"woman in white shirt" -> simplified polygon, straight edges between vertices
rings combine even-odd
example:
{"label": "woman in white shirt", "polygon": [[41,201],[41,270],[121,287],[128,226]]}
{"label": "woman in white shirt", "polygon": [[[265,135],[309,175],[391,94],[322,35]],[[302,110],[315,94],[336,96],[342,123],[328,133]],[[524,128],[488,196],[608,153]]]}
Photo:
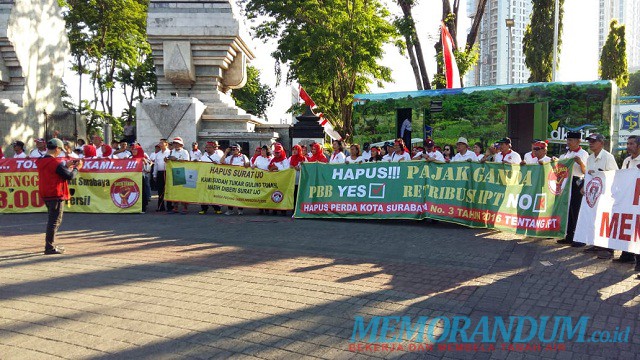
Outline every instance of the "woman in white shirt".
{"label": "woman in white shirt", "polygon": [[[286,170],[290,168],[290,161],[287,157],[286,152],[281,144],[275,143],[273,151],[274,155],[269,165],[269,171],[279,171]],[[286,215],[286,210],[280,210],[280,215]],[[276,215],[277,210],[273,210],[273,214]]]}
{"label": "woman in white shirt", "polygon": [[[235,144],[225,150],[225,155],[227,155],[222,162],[222,163],[227,165],[248,167],[250,166],[250,162],[247,156],[241,153],[241,148],[239,144]],[[225,213],[225,215],[232,215],[234,210],[234,206],[228,206],[228,209]],[[243,215],[243,208],[238,207],[237,215]]]}
{"label": "woman in white shirt", "polygon": [[352,144],[350,147],[350,155],[345,158],[345,163],[350,164],[359,164],[364,162],[364,159],[361,154],[360,150],[360,146],[357,144]]}
{"label": "woman in white shirt", "polygon": [[329,160],[330,165],[331,164],[341,164],[345,163],[346,157],[344,153],[344,146],[342,141],[338,140],[334,140],[332,143],[333,152]]}
{"label": "woman in white shirt", "polygon": [[409,153],[405,147],[405,145],[403,139],[399,138],[395,140],[394,146],[394,150],[392,154],[389,154],[389,161],[391,162],[410,161],[411,159],[410,153]]}
{"label": "woman in white shirt", "polygon": [[273,157],[268,146],[264,145],[261,149],[261,154],[254,161],[252,165],[252,168],[256,168],[267,171],[269,170],[269,164],[270,164]]}

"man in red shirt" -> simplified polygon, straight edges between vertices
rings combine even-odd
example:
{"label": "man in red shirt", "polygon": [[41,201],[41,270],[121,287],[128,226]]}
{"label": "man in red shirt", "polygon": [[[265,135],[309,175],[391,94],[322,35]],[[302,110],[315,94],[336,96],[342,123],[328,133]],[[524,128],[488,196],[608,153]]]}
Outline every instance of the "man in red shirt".
{"label": "man in red shirt", "polygon": [[58,157],[65,147],[60,139],[54,138],[47,142],[47,152],[45,156],[37,160],[37,164],[39,177],[39,194],[46,204],[48,211],[48,221],[46,231],[46,242],[44,254],[47,255],[64,253],[64,248],[54,246],[54,242],[55,234],[62,221],[63,211],[63,201],[69,200],[70,197],[68,185],[68,180],[75,178],[83,163],[79,159],[64,161]]}

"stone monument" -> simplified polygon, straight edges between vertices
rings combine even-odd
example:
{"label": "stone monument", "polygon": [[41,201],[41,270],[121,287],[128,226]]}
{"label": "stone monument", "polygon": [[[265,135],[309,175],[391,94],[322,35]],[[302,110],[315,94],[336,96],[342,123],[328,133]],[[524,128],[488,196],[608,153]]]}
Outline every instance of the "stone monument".
{"label": "stone monument", "polygon": [[65,25],[57,0],[0,0],[0,143],[6,155],[11,156],[13,151],[10,145],[13,141],[19,140],[25,142],[27,149],[35,147],[33,140],[40,137],[51,138],[56,131],[61,139],[75,139],[75,130],[82,135],[85,127],[75,121],[75,115],[64,108],[61,101],[62,79],[66,64],[65,59],[70,51],[65,29]]}
{"label": "stone monument", "polygon": [[138,140],[145,149],[151,150],[160,138],[182,137],[187,147],[194,141],[220,140],[233,143],[240,142],[251,147],[272,142],[279,135],[274,132],[257,132],[256,127],[267,125],[264,121],[238,108],[230,95],[231,91],[244,86],[247,78],[246,63],[255,57],[249,44],[250,38],[244,31],[234,0],[190,0],[170,1],[151,0],[149,5],[147,31],[153,53],[158,81],[157,98],[145,100],[137,106],[137,128]]}

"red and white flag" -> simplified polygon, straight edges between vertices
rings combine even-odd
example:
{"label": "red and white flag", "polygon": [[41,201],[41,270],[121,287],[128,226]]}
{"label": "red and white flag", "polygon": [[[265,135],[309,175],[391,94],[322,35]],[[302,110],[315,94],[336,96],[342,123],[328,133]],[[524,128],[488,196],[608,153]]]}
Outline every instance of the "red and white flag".
{"label": "red and white flag", "polygon": [[334,140],[342,140],[342,136],[336,131],[335,130],[330,122],[325,118],[323,113],[318,113],[320,114],[315,114],[320,118],[318,122],[323,128],[325,133]]}
{"label": "red and white flag", "polygon": [[299,96],[305,103],[307,105],[312,109],[316,108],[317,106],[313,100],[311,98],[306,92],[303,88],[304,87],[300,86]]}
{"label": "red and white flag", "polygon": [[457,65],[453,52],[454,48],[454,42],[452,37],[444,23],[442,23],[441,28],[441,38],[443,55],[445,70],[446,84],[446,88],[460,88],[461,86],[459,71]]}

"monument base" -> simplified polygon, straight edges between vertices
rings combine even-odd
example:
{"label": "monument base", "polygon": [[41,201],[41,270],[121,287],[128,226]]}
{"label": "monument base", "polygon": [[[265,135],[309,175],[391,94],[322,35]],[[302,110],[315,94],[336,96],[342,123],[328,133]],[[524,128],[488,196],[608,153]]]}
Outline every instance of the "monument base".
{"label": "monument base", "polygon": [[155,145],[163,138],[169,140],[178,136],[182,138],[186,149],[190,149],[190,144],[197,140],[197,131],[199,122],[206,106],[196,98],[158,98],[145,100],[137,105],[136,109],[137,115],[137,137],[138,141],[145,151],[149,152],[153,151]]}

